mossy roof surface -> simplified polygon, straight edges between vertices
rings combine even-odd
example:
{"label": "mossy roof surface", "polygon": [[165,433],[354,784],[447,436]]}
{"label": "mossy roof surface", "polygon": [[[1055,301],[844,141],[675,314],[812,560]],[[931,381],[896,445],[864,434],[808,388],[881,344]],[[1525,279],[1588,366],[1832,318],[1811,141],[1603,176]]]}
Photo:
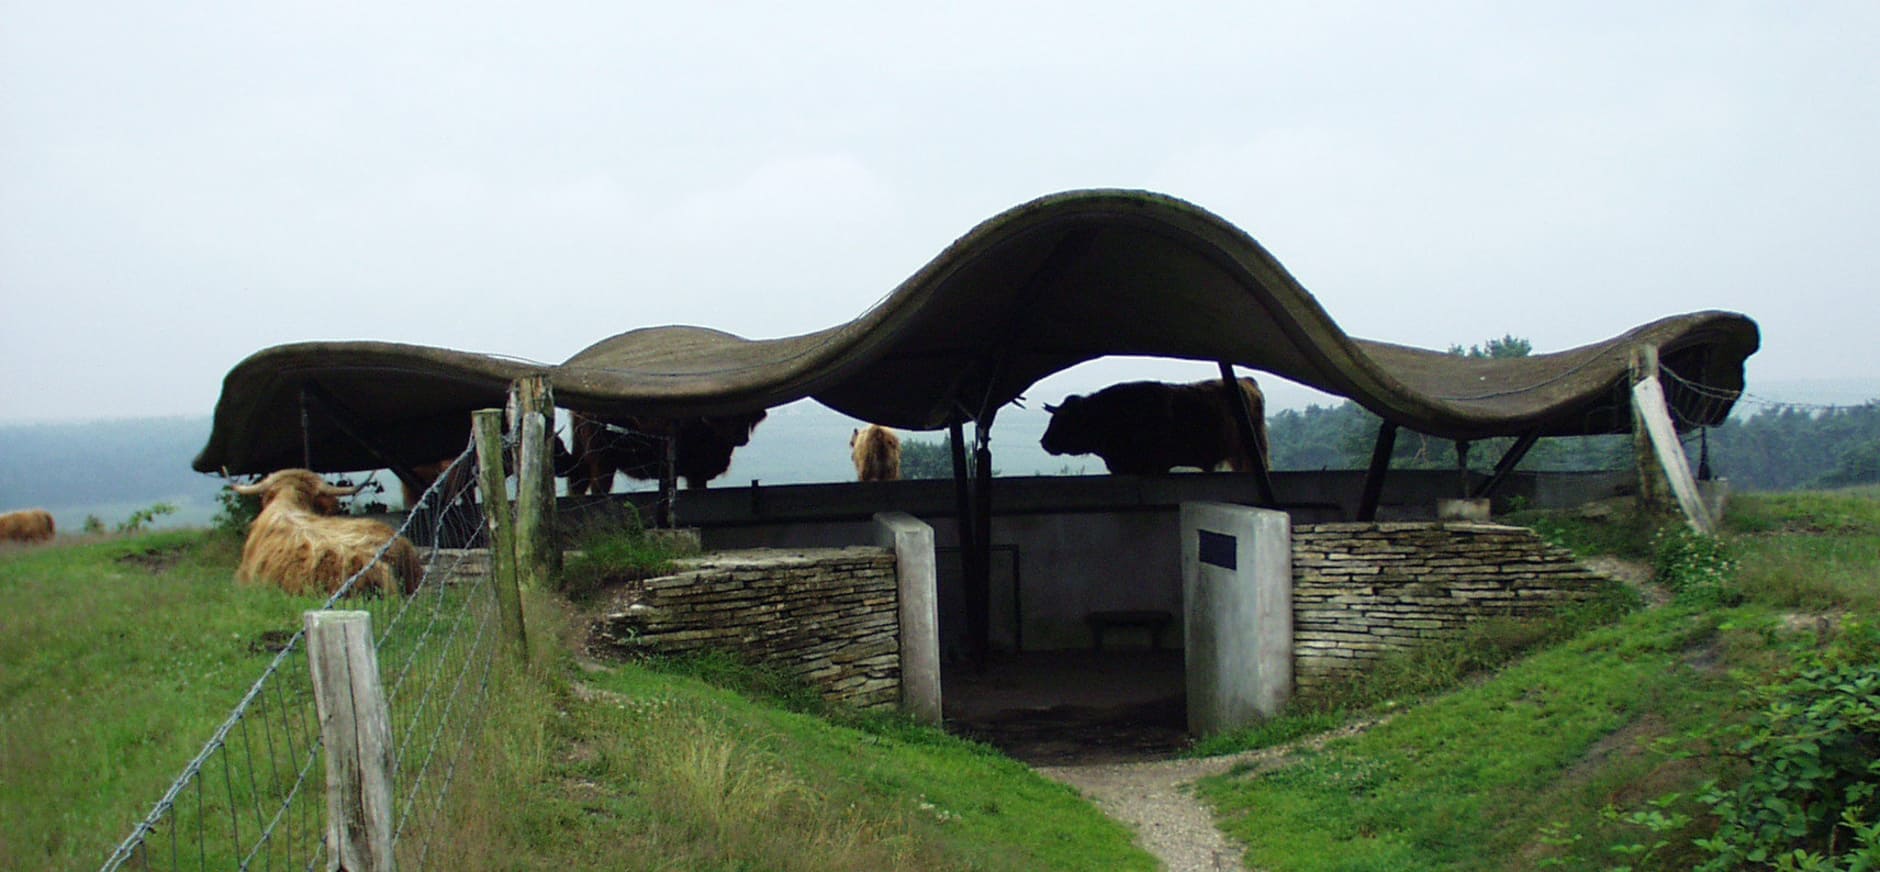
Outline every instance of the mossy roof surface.
{"label": "mossy roof surface", "polygon": [[1582,347],[1524,358],[1487,360],[1350,337],[1262,245],[1234,225],[1186,201],[1144,191],[1094,190],[1053,194],[1008,210],[974,227],[858,318],[818,332],[757,341],[699,326],[637,328],[599,341],[557,365],[435,347],[359,341],[297,343],[263,349],[237,365],[225,379],[210,440],[193,464],[198,470],[255,473],[303,463],[302,388],[313,395],[307,436],[316,469],[333,471],[381,467],[336,421],[414,464],[454,454],[466,443],[470,410],[501,406],[511,379],[546,374],[560,406],[605,415],[690,416],[763,409],[809,397],[862,420],[918,431],[985,416],[1052,373],[1101,356],[1134,355],[1231,362],[1347,397],[1408,429],[1443,437],[1473,439],[1535,431],[1552,436],[1623,432],[1630,428],[1628,366],[1635,347],[1657,346],[1663,365],[1691,386],[1669,392],[1682,424],[1721,422],[1743,382],[1743,362],[1760,344],[1756,323],[1740,313],[1705,311],[1667,317]]}

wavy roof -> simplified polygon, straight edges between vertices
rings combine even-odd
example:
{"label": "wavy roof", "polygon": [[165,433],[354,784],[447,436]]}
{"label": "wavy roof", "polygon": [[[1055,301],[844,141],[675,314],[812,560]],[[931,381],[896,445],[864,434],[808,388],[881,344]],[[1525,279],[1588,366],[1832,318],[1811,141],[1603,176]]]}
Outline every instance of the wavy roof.
{"label": "wavy roof", "polygon": [[[382,466],[339,422],[415,464],[456,452],[465,442],[470,409],[499,406],[512,378],[548,374],[559,406],[604,414],[674,416],[752,410],[810,397],[857,418],[906,429],[936,429],[955,419],[984,419],[1044,376],[1105,355],[1143,355],[1236,363],[1344,396],[1404,427],[1438,436],[1469,439],[1538,431],[1550,436],[1624,432],[1631,426],[1625,382],[1630,351],[1641,344],[1659,347],[1662,364],[1690,383],[1724,393],[1742,389],[1744,360],[1759,347],[1757,325],[1741,314],[1713,311],[1667,317],[1588,346],[1516,359],[1486,360],[1350,337],[1268,252],[1238,227],[1190,203],[1150,192],[1099,190],[1053,194],[1001,213],[972,229],[861,316],[821,332],[755,341],[703,327],[669,326],[634,330],[597,342],[557,367],[449,349],[376,342],[312,342],[270,347],[239,363],[226,378],[210,440],[193,465],[201,471],[261,472],[302,463],[302,387],[315,396],[307,434],[316,468],[332,471]],[[1700,391],[1671,391],[1683,421],[1718,424],[1731,406]]]}

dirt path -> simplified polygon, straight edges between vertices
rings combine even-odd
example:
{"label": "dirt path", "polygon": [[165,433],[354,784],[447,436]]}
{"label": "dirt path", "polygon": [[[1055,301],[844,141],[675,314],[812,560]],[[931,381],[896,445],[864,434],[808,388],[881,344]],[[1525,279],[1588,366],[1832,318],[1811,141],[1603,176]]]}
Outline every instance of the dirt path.
{"label": "dirt path", "polygon": [[1140,846],[1158,858],[1169,872],[1209,872],[1245,869],[1240,860],[1241,849],[1230,841],[1215,827],[1210,809],[1194,796],[1192,784],[1198,779],[1227,771],[1233,764],[1232,758],[1204,758],[1101,765],[1040,767],[1039,773],[1077,788],[1107,815],[1134,828]]}
{"label": "dirt path", "polygon": [[1194,795],[1193,784],[1203,778],[1220,774],[1246,763],[1261,771],[1282,765],[1299,749],[1315,749],[1336,738],[1358,734],[1383,721],[1373,718],[1286,745],[1219,757],[1170,759],[1125,763],[1037,766],[1037,772],[1078,789],[1106,814],[1136,830],[1140,846],[1158,858],[1169,872],[1237,872],[1248,869],[1241,863],[1242,848],[1222,834],[1215,826],[1211,809]]}

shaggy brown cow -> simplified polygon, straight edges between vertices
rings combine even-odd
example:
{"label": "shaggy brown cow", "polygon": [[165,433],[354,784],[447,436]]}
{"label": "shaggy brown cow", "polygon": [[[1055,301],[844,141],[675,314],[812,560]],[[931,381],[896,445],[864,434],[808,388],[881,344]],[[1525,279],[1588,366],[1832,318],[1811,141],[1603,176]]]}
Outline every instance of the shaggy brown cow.
{"label": "shaggy brown cow", "polygon": [[871,424],[865,428],[851,431],[850,447],[858,481],[888,481],[900,479],[901,444],[898,436],[890,429]]}
{"label": "shaggy brown cow", "polygon": [[604,419],[578,412],[570,413],[573,425],[573,467],[569,472],[568,494],[611,494],[616,470],[637,479],[658,480],[664,457],[664,436],[677,426],[676,472],[693,489],[704,488],[709,480],[728,471],[734,450],[749,443],[752,431],[768,414],[763,410],[739,415],[687,418],[678,420],[645,418]]}
{"label": "shaggy brown cow", "polygon": [[[414,591],[422,580],[423,567],[416,548],[386,525],[369,519],[325,516],[321,505],[358,490],[329,485],[316,473],[303,469],[283,469],[252,485],[230,485],[236,493],[260,497],[263,505],[249,533],[235,578],[244,583],[274,583],[290,594],[330,593],[365,567],[355,589],[393,593]],[[376,564],[370,562],[382,547],[386,552]]]}
{"label": "shaggy brown cow", "polygon": [[55,537],[56,529],[53,517],[44,509],[26,509],[0,514],[0,542],[23,542],[28,543],[50,541]]}
{"label": "shaggy brown cow", "polygon": [[[1255,462],[1248,456],[1235,419],[1239,411],[1219,379],[1189,384],[1172,384],[1145,381],[1116,384],[1088,396],[1070,395],[1059,406],[1044,406],[1053,416],[1040,445],[1052,455],[1094,453],[1103,458],[1110,472],[1128,474],[1162,474],[1177,466],[1213,470],[1225,460],[1234,471],[1252,471]],[[1263,396],[1253,378],[1237,380],[1247,399],[1255,426],[1255,440],[1261,458],[1269,458]]]}

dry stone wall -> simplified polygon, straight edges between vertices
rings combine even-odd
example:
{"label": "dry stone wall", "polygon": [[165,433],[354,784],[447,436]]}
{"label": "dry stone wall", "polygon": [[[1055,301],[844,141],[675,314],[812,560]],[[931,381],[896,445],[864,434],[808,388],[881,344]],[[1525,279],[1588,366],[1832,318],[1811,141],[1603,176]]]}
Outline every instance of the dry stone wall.
{"label": "dry stone wall", "polygon": [[586,647],[594,656],[618,658],[647,653],[680,654],[704,648],[731,650],[753,661],[778,666],[820,688],[826,698],[865,708],[896,706],[901,695],[896,560],[893,549],[869,547],[830,549],[727,551],[679,561],[679,573],[611,588],[591,617]]}
{"label": "dry stone wall", "polygon": [[1455,634],[1472,621],[1495,616],[1536,617],[1595,594],[1604,577],[1583,566],[1567,550],[1547,544],[1528,528],[1469,523],[1331,523],[1293,527],[1295,684],[1305,689],[1357,671],[1385,654]]}

